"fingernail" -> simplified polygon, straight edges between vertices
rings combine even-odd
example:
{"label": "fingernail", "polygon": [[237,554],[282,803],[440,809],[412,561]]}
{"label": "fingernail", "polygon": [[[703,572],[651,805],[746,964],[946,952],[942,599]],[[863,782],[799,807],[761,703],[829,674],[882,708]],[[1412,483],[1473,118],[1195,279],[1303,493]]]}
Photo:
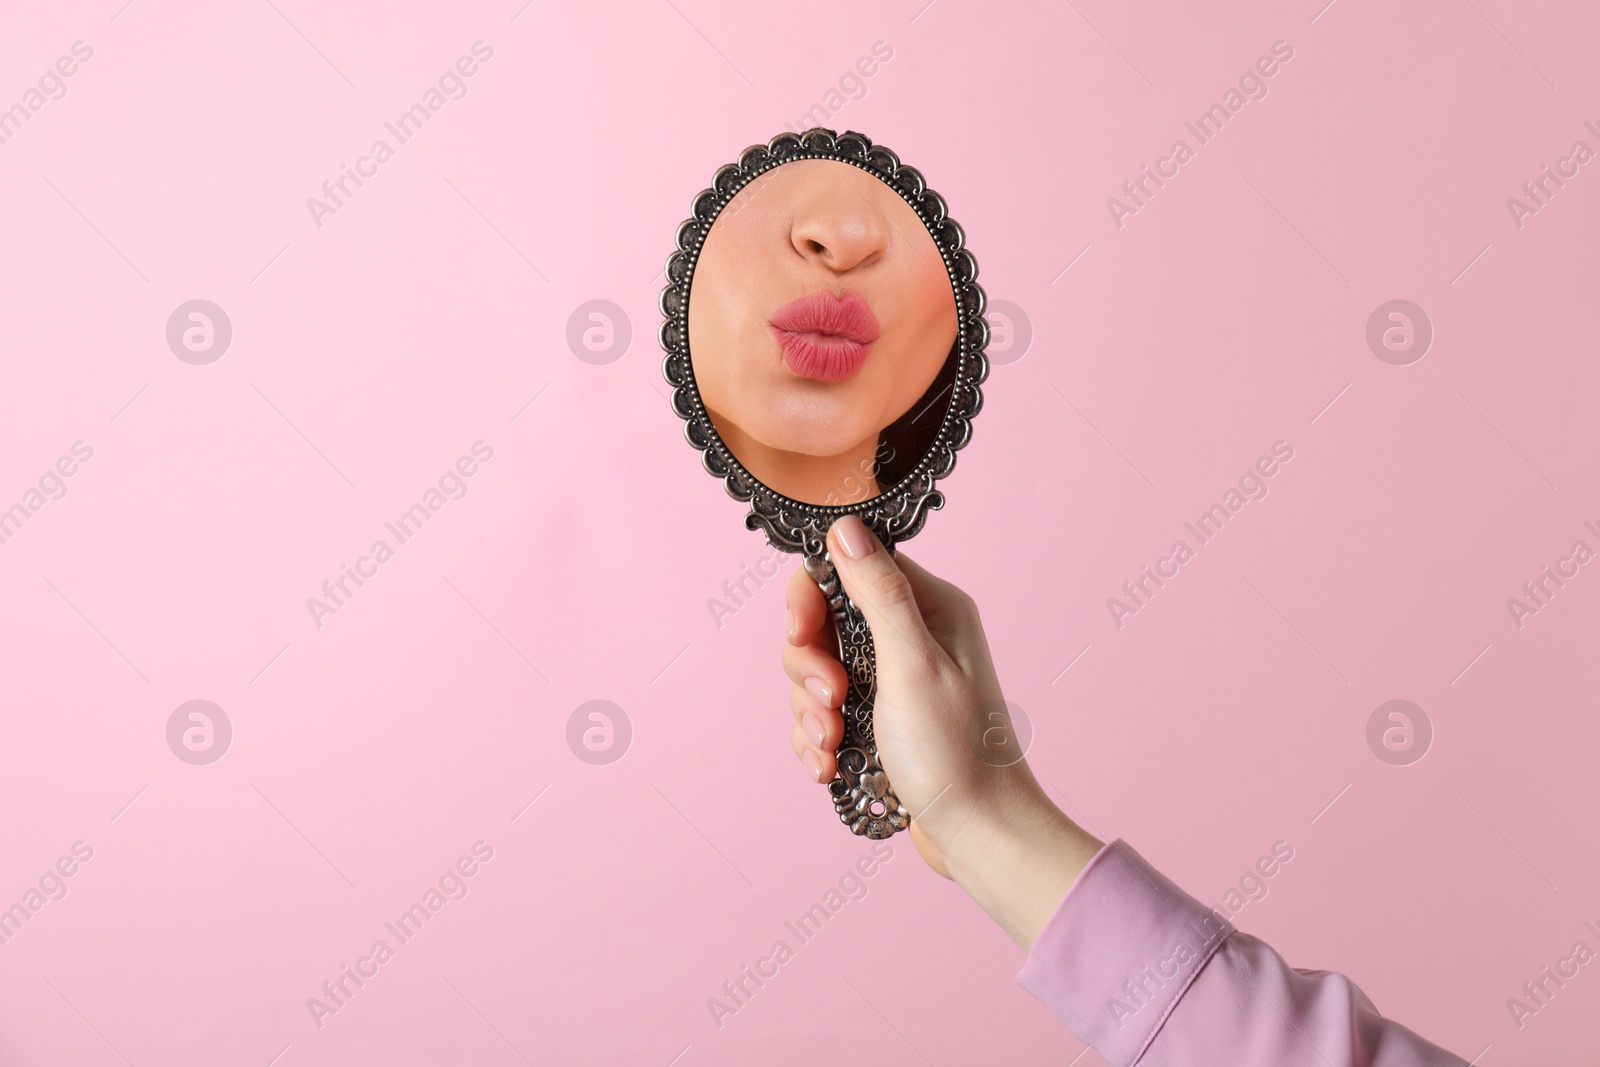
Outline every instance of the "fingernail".
{"label": "fingernail", "polygon": [[805,681],[805,688],[817,701],[826,707],[833,707],[831,689],[815,677],[808,677]]}
{"label": "fingernail", "polygon": [[786,609],[787,617],[787,638],[792,644],[795,633],[796,620],[792,609]]}
{"label": "fingernail", "polygon": [[802,755],[802,760],[814,780],[821,781],[822,771],[820,760],[814,751],[807,749]]}
{"label": "fingernail", "polygon": [[813,713],[808,711],[802,717],[802,728],[806,735],[812,739],[819,748],[823,745],[825,738],[824,728],[822,723]]}
{"label": "fingernail", "polygon": [[834,523],[833,527],[837,532],[840,546],[848,557],[854,559],[861,559],[873,552],[875,543],[872,536],[858,517],[854,515],[845,515]]}

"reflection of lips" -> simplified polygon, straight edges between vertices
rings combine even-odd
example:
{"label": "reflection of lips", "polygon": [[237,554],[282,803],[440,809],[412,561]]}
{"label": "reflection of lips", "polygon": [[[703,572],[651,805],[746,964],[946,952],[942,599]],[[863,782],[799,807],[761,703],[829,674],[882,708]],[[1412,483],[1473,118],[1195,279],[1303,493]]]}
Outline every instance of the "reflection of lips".
{"label": "reflection of lips", "polygon": [[785,362],[791,371],[800,376],[831,383],[848,379],[860,370],[880,333],[879,323],[865,299],[854,292],[838,298],[827,292],[816,292],[787,304],[772,315],[769,322],[782,349]]}

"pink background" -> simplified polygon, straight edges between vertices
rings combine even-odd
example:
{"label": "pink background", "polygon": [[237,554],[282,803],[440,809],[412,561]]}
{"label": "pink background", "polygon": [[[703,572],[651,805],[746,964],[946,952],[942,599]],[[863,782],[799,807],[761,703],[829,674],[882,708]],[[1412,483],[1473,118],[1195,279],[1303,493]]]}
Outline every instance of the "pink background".
{"label": "pink background", "polygon": [[[659,274],[690,201],[720,165],[799,118],[881,39],[894,53],[827,124],[868,133],[924,172],[966,230],[990,298],[1024,309],[1033,343],[992,373],[974,436],[912,556],[976,595],[1008,694],[1035,726],[1030,762],[1089,828],[1130,842],[1196,896],[1214,903],[1279,839],[1296,856],[1234,920],[1302,966],[1347,972],[1386,1013],[1482,1065],[1589,1063],[1599,1051],[1600,965],[1589,966],[1519,1030],[1505,1002],[1600,922],[1595,706],[1600,565],[1592,563],[1518,629],[1505,602],[1600,522],[1593,317],[1600,160],[1517,227],[1505,202],[1600,122],[1599,16],[1578,2],[991,4],[914,0],[787,7],[677,0],[611,6],[546,1],[433,5],[30,1],[0,12],[0,108],[17,101],[79,39],[95,54],[0,150],[6,231],[0,245],[0,508],[16,503],[80,439],[94,455],[0,550],[4,633],[1,906],[17,901],[80,839],[94,854],[0,951],[0,1063],[9,1064],[471,1064],[1066,1063],[1083,1047],[1011,981],[1022,956],[996,926],[895,838],[893,859],[721,1029],[706,1006],[864,853],[790,753],[778,582],[715,625],[707,602],[767,550],[683,440],[658,369]],[[1117,628],[1105,603],[1279,439],[1295,457],[1140,613]],[[1295,50],[1267,87],[1120,229],[1105,205],[1279,39]],[[479,839],[494,858],[321,1029],[305,1005]],[[494,57],[320,229],[305,204],[481,38]],[[494,457],[320,629],[305,604],[480,439]],[[235,335],[223,359],[199,367],[176,359],[163,334],[174,308],[199,297],[225,308]],[[1368,315],[1396,297],[1425,308],[1437,335],[1421,361],[1393,367],[1366,347]],[[1372,709],[1400,697],[1422,706],[1436,734],[1420,763],[1386,765],[1365,740]],[[193,767],[167,748],[167,718],[193,698],[221,705],[235,733],[221,761]],[[634,735],[622,760],[592,767],[568,750],[567,718],[593,698],[623,707]],[[613,363],[582,362],[565,341],[573,309],[600,298],[625,308],[633,341]]]}

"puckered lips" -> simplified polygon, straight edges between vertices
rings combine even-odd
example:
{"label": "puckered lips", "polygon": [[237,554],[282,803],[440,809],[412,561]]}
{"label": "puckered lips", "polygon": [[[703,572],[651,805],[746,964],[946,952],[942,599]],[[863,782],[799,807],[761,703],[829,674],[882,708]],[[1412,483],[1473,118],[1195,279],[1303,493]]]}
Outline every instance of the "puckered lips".
{"label": "puckered lips", "polygon": [[795,375],[829,383],[847,380],[861,369],[880,334],[880,325],[866,300],[857,293],[847,293],[840,297],[825,290],[804,296],[778,309],[768,321],[781,348],[786,365]]}

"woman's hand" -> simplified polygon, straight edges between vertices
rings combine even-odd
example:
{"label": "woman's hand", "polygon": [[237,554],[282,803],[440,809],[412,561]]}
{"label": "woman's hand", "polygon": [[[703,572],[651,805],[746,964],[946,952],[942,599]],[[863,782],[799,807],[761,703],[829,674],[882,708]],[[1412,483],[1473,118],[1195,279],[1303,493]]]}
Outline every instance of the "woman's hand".
{"label": "woman's hand", "polygon": [[[967,594],[900,554],[897,562],[855,516],[844,516],[829,531],[829,554],[847,594],[863,613],[873,634],[877,675],[874,729],[880,759],[895,794],[911,814],[910,837],[932,869],[960,884],[1026,949],[1086,863],[1102,846],[1051,804],[1026,764],[1013,733],[975,603]],[[843,736],[842,706],[847,686],[828,609],[819,589],[802,568],[788,585],[789,632],[783,653],[783,666],[792,683],[793,747],[813,778],[826,784],[836,776],[835,752]]]}

